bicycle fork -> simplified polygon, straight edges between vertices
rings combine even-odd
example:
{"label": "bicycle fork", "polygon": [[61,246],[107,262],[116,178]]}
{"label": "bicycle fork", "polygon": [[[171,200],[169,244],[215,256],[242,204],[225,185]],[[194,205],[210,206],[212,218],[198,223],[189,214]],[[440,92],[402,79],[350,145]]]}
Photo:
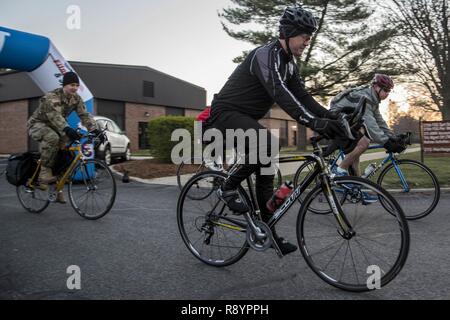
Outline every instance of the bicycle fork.
{"label": "bicycle fork", "polygon": [[331,188],[331,182],[329,176],[324,174],[322,177],[322,188],[328,202],[336,219],[339,226],[337,232],[345,239],[349,240],[357,234],[353,229],[350,223],[346,217],[339,202],[337,201],[335,196]]}

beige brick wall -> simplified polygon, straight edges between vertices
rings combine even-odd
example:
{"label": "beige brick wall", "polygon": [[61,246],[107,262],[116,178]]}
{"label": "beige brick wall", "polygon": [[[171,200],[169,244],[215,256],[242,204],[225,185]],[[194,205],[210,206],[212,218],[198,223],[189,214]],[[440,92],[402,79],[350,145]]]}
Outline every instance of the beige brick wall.
{"label": "beige brick wall", "polygon": [[288,146],[290,147],[294,146],[296,130],[297,130],[297,122],[293,121],[288,121]]}
{"label": "beige brick wall", "polygon": [[195,117],[200,114],[203,110],[197,110],[189,109],[185,109],[185,116],[188,117]]}
{"label": "beige brick wall", "polygon": [[280,119],[287,120],[294,120],[288,114],[277,105],[275,105],[271,108],[270,113],[270,118]]}
{"label": "beige brick wall", "polygon": [[28,136],[26,124],[28,117],[28,100],[22,100],[10,102],[0,103],[0,154],[7,154],[25,152],[28,148]]}
{"label": "beige brick wall", "polygon": [[[131,149],[132,152],[139,150],[139,145],[138,122],[147,122],[151,119],[161,116],[165,116],[165,107],[131,103],[125,103],[125,129],[127,137],[130,139]],[[145,116],[147,111],[151,116]]]}

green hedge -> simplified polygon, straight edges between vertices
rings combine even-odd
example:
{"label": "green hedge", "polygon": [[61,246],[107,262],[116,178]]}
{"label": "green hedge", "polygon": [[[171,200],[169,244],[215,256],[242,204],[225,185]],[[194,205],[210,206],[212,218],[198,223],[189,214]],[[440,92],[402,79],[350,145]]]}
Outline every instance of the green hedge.
{"label": "green hedge", "polygon": [[153,157],[162,162],[167,163],[171,163],[171,156],[172,148],[180,142],[177,141],[171,141],[172,132],[176,129],[187,129],[191,134],[192,138],[194,135],[194,124],[195,118],[191,117],[177,116],[163,116],[150,120],[147,133],[150,146],[150,151]]}

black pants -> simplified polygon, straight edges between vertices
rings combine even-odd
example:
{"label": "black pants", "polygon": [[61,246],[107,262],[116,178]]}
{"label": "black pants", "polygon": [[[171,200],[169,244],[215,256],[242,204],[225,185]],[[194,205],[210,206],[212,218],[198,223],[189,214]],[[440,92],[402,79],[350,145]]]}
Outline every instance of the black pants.
{"label": "black pants", "polygon": [[[248,140],[245,144],[245,161],[233,175],[229,179],[224,187],[228,190],[237,188],[238,185],[252,174],[256,173],[256,188],[257,200],[262,214],[268,214],[266,207],[266,203],[273,194],[273,188],[274,174],[263,174],[262,169],[270,167],[270,164],[263,164],[259,156],[259,150],[262,148],[263,153],[267,149],[266,156],[271,157],[273,152],[278,150],[272,150],[271,146],[272,140],[276,138],[270,134],[269,129],[266,134],[260,140],[259,129],[267,129],[256,120],[246,115],[233,111],[221,112],[210,125],[222,132],[224,139],[226,139],[226,129],[241,129],[245,131],[252,129],[256,130],[257,137],[257,146],[249,145]],[[249,164],[252,159],[257,159],[257,164]],[[234,141],[235,146],[239,151],[239,146],[235,144],[238,142]]]}

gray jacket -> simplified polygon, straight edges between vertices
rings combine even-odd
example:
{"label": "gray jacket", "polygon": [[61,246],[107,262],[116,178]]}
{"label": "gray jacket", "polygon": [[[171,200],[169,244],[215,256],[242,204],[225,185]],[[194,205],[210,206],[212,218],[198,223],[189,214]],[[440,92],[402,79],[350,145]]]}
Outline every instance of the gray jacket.
{"label": "gray jacket", "polygon": [[341,92],[331,100],[330,105],[331,110],[338,109],[348,106],[357,107],[361,97],[366,97],[367,99],[365,114],[363,116],[365,126],[372,141],[381,144],[386,143],[389,137],[394,135],[384,120],[380,112],[379,107],[380,99],[371,85],[364,86],[347,89]]}

